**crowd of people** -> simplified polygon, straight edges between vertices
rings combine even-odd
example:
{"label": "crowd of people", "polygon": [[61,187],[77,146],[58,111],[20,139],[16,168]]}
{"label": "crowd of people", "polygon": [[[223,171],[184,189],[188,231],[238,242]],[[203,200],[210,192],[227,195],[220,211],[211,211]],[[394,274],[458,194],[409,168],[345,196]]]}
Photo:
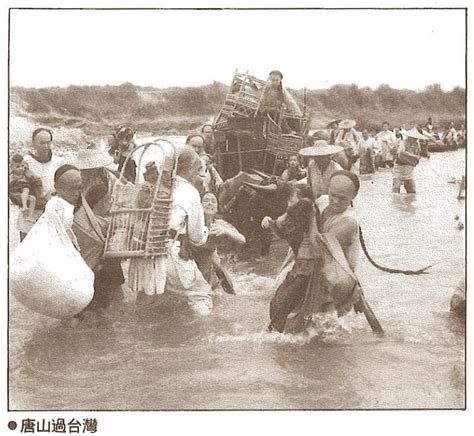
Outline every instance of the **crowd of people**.
{"label": "crowd of people", "polygon": [[[107,308],[121,293],[120,289],[125,282],[124,266],[119,258],[103,257],[112,204],[112,192],[122,168],[127,183],[134,183],[139,169],[133,159],[126,159],[129,153],[135,146],[133,129],[121,126],[114,135],[109,152],[95,148],[82,149],[73,157],[59,157],[54,152],[52,131],[43,128],[33,131],[31,151],[25,156],[13,154],[10,171],[10,188],[9,195],[12,203],[20,207],[17,224],[22,242],[49,204],[55,203],[49,210],[63,218],[73,212],[73,220],[61,220],[67,233],[87,265],[94,273],[94,298],[84,310],[64,322],[69,325],[75,325],[81,321],[85,314]],[[137,303],[142,304],[152,303],[165,289],[185,301],[195,313],[203,315],[209,313],[213,305],[212,296],[221,281],[228,292],[233,292],[231,280],[220,264],[217,248],[220,241],[243,244],[246,240],[235,228],[220,217],[219,213],[217,192],[222,181],[213,166],[211,155],[205,151],[212,152],[212,137],[204,126],[201,133],[189,136],[177,159],[177,169],[176,178],[171,196],[172,200],[169,222],[169,254],[166,259],[148,258],[129,260],[128,285],[137,295]],[[152,163],[145,167],[144,179],[148,183],[157,182],[158,167]]]}
{"label": "crowd of people", "polygon": [[365,128],[360,132],[355,130],[356,122],[352,120],[335,120],[328,124],[328,130],[319,130],[313,133],[313,138],[326,140],[329,144],[343,147],[340,151],[333,154],[332,159],[343,167],[365,178],[373,174],[379,169],[391,169],[393,176],[392,193],[400,193],[400,189],[403,185],[407,193],[416,193],[416,188],[414,180],[414,169],[418,164],[421,157],[430,158],[428,144],[435,140],[442,141],[446,144],[450,144],[454,141],[456,145],[465,140],[465,131],[463,125],[458,133],[452,122],[446,133],[440,136],[433,131],[431,117],[424,127],[417,125],[410,129],[399,127],[391,128],[389,122],[383,122],[379,133]]}
{"label": "crowd of people", "polygon": [[[223,181],[215,166],[215,142],[211,124],[204,124],[199,132],[189,135],[178,153],[176,179],[172,189],[168,239],[168,256],[164,258],[135,258],[129,261],[128,273],[124,275],[122,259],[103,256],[112,203],[112,193],[120,170],[129,183],[135,183],[139,169],[133,159],[126,158],[134,147],[135,132],[130,127],[121,126],[114,135],[108,152],[94,147],[81,150],[73,157],[58,157],[53,150],[53,131],[42,127],[32,133],[31,151],[25,156],[14,154],[11,159],[9,193],[12,203],[20,207],[17,226],[22,242],[49,202],[55,202],[55,210],[64,215],[72,211],[73,219],[64,223],[73,243],[94,275],[94,296],[87,308],[64,322],[74,326],[89,312],[107,308],[121,293],[120,289],[128,275],[128,286],[137,295],[137,304],[152,304],[166,291],[185,301],[194,314],[208,315],[213,307],[213,296],[220,286],[227,292],[234,293],[232,281],[221,265],[218,249],[221,240],[239,245],[246,243],[245,237],[234,227],[221,218],[218,194]],[[414,170],[420,159],[422,142],[428,139],[418,128],[392,130],[386,121],[379,133],[371,135],[367,129],[357,132],[353,120],[337,120],[329,125],[330,130],[316,131],[309,139],[310,145],[287,157],[287,167],[278,179],[279,183],[293,185],[286,213],[276,220],[265,216],[260,225],[289,242],[289,250],[275,281],[275,294],[270,306],[270,331],[286,331],[302,328],[295,325],[307,322],[311,314],[331,311],[341,315],[353,309],[358,310],[362,293],[355,274],[359,249],[359,220],[352,207],[360,186],[359,175],[374,174],[377,168],[390,168],[393,174],[392,191],[399,194],[402,184],[407,193],[416,193]],[[157,182],[160,169],[152,162],[144,168],[144,183],[152,186]],[[324,266],[334,264],[332,276]]]}

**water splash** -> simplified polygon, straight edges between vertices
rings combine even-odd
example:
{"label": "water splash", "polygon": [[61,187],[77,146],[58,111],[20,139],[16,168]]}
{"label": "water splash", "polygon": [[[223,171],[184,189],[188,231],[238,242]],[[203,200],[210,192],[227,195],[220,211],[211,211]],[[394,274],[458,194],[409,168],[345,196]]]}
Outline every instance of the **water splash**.
{"label": "water splash", "polygon": [[346,339],[352,332],[352,321],[353,315],[351,314],[342,317],[338,317],[333,313],[321,313],[319,314],[314,314],[308,322],[308,326],[304,332],[298,333],[289,333],[269,332],[265,331],[238,335],[213,335],[208,338],[209,343],[240,342],[250,342],[259,344],[270,343],[300,345],[305,345],[314,341],[321,342],[326,344],[339,343]]}

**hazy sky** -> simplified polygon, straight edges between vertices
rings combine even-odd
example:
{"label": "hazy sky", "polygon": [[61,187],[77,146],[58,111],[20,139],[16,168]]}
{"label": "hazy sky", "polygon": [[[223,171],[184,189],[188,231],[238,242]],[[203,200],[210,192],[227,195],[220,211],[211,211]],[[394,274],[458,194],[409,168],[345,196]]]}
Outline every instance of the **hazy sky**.
{"label": "hazy sky", "polygon": [[117,84],[128,82],[138,85],[159,87],[200,85],[210,83],[214,80],[229,83],[236,68],[265,79],[270,70],[279,69],[283,72],[285,85],[294,88],[327,88],[338,83],[375,87],[384,82],[395,88],[421,89],[429,84],[438,83],[447,91],[456,86],[465,86],[465,19],[463,10],[343,11],[328,10],[272,11],[170,11],[163,10],[107,11],[70,11],[12,10],[11,15],[10,79],[12,86],[66,86],[72,84]]}

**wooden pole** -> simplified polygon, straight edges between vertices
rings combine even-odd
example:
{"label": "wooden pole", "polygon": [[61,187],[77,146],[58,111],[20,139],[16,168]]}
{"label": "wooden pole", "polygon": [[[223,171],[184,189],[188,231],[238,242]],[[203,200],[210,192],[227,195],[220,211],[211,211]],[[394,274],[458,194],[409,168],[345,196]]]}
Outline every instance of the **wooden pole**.
{"label": "wooden pole", "polygon": [[240,134],[237,134],[237,149],[238,153],[239,167],[239,172],[241,172],[243,167],[242,164],[241,146],[240,139]]}
{"label": "wooden pole", "polygon": [[360,303],[360,307],[359,307],[364,314],[373,332],[377,334],[384,334],[384,331],[381,325],[377,319],[374,313],[367,302],[363,293],[361,293],[358,303]]}

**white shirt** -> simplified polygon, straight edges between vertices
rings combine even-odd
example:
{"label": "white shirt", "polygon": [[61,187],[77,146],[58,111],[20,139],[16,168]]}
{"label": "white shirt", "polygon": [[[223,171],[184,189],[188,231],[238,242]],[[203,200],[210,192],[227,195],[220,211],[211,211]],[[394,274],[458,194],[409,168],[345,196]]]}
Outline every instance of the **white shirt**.
{"label": "white shirt", "polygon": [[330,179],[333,173],[337,171],[342,170],[342,167],[337,163],[331,160],[328,165],[322,173],[319,166],[314,159],[311,159],[308,165],[308,180],[311,187],[313,194],[315,200],[321,195],[327,195],[329,186]]}
{"label": "white shirt", "polygon": [[377,134],[376,137],[377,142],[383,158],[386,160],[392,160],[393,158],[392,154],[391,149],[397,146],[397,140],[394,133],[389,130],[387,131],[382,131]]}
{"label": "white shirt", "polygon": [[54,190],[54,175],[57,169],[64,164],[64,158],[57,156],[53,154],[51,159],[49,162],[43,163],[39,162],[30,155],[24,155],[24,161],[28,164],[31,174],[37,178],[41,179],[43,190],[43,195],[46,196],[51,194]]}
{"label": "white shirt", "polygon": [[172,194],[172,199],[169,228],[175,230],[180,234],[187,234],[193,245],[202,245],[207,241],[208,231],[204,219],[204,213],[199,193],[195,187],[188,181],[181,176],[177,176]]}
{"label": "white shirt", "polygon": [[371,150],[371,152],[373,152],[377,149],[377,145],[375,139],[368,136],[367,140],[366,140],[362,138],[359,142],[357,146],[361,154],[367,150]]}
{"label": "white shirt", "polygon": [[348,131],[344,130],[340,130],[335,141],[335,145],[343,145],[342,142],[346,142],[348,143],[350,147],[355,148],[360,139],[358,132],[353,128],[352,128]]}

